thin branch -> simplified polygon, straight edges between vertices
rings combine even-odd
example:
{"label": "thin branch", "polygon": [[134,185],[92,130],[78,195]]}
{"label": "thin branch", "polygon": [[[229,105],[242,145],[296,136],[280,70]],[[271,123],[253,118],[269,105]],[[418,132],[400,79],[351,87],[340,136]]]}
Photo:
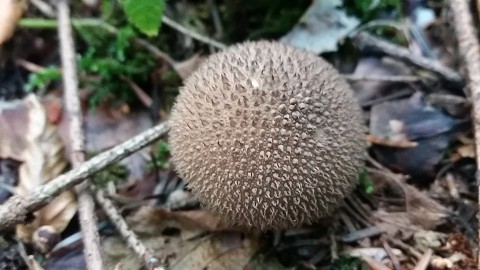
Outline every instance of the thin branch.
{"label": "thin branch", "polygon": [[30,1],[32,4],[34,6],[42,13],[46,16],[51,18],[55,17],[55,13],[52,7],[47,3],[41,0],[30,0]]}
{"label": "thin branch", "polygon": [[210,45],[219,49],[225,49],[227,46],[224,44],[202,35],[187,28],[171,19],[164,15],[162,18],[162,22],[174,29],[184,34],[189,36],[202,42]]}
{"label": "thin branch", "polygon": [[359,32],[355,37],[356,45],[360,47],[363,50],[370,50],[382,52],[384,54],[404,61],[423,69],[427,70],[449,82],[456,87],[465,85],[462,76],[454,70],[442,65],[437,61],[411,54],[409,50],[403,47],[395,45],[364,32]]}
{"label": "thin branch", "polygon": [[126,77],[122,75],[121,74],[120,79],[123,81],[128,84],[130,88],[136,95],[138,99],[142,102],[144,106],[149,107],[151,107],[153,103],[153,101],[151,97],[147,95],[143,89],[138,85],[127,77]]}
{"label": "thin branch", "polygon": [[[76,28],[82,28],[86,27],[95,28],[100,28],[108,32],[108,33],[116,35],[119,31],[116,27],[102,20],[94,18],[84,18],[80,19],[71,19],[72,25]],[[20,20],[18,24],[21,28],[42,29],[52,29],[58,27],[58,21],[53,19],[35,18],[26,18]],[[162,51],[152,44],[141,38],[135,37],[132,39],[134,43],[143,48],[157,58],[162,60],[169,64],[170,66],[174,67],[175,62],[169,55]]]}
{"label": "thin branch", "polygon": [[378,81],[382,82],[403,83],[412,83],[421,81],[422,79],[421,77],[409,75],[405,75],[383,76],[373,76],[365,75],[367,76],[362,75],[344,74],[342,74],[342,77],[350,81]]}
{"label": "thin branch", "polygon": [[[70,16],[69,0],[57,0],[58,22],[58,27],[62,68],[63,85],[66,114],[69,119],[69,131],[72,144],[72,150],[70,158],[73,167],[78,168],[85,160],[85,140],[82,126],[83,120],[78,91],[78,81],[75,54],[75,43],[74,45]],[[77,194],[79,218],[81,230],[83,235],[83,248],[87,269],[92,270],[100,270],[104,269],[104,265],[101,253],[100,244],[100,239],[97,227],[97,218],[95,214],[95,206],[93,197],[88,188],[88,182],[83,182],[75,188]]]}
{"label": "thin branch", "polygon": [[[469,2],[462,0],[451,0],[447,2],[453,14],[453,23],[458,43],[459,53],[466,68],[467,85],[473,106],[472,115],[476,148],[476,156],[477,170],[476,175],[477,185],[480,185],[480,108],[480,52],[479,41],[477,37],[477,33],[469,7]],[[480,270],[480,248],[477,246],[477,259],[478,267]],[[480,189],[478,189],[478,202],[480,205]],[[479,219],[477,224],[480,224],[480,215],[476,215]],[[480,239],[480,226],[477,232]]]}
{"label": "thin branch", "polygon": [[16,195],[11,197],[4,203],[0,207],[0,230],[22,223],[29,222],[32,212],[38,210],[47,204],[55,197],[64,191],[80,183],[93,174],[98,172],[107,166],[122,159],[131,154],[148,145],[167,133],[169,128],[167,123],[163,123],[138,135],[119,145],[92,158],[84,163],[79,167],[59,176],[47,183],[34,189],[28,194],[24,196],[20,196]]}
{"label": "thin branch", "polygon": [[383,244],[384,249],[389,257],[393,265],[394,269],[395,270],[402,270],[400,262],[398,258],[395,254],[392,249],[388,243],[389,242],[384,241]]}
{"label": "thin branch", "polygon": [[432,249],[428,249],[423,255],[421,259],[418,261],[413,270],[426,270],[428,267],[432,258],[433,253]]}
{"label": "thin branch", "polygon": [[99,204],[101,205],[103,210],[107,215],[122,236],[127,242],[130,247],[140,258],[149,269],[156,270],[166,270],[161,265],[163,262],[154,256],[151,250],[147,249],[143,244],[138,238],[134,232],[130,230],[127,224],[123,218],[119,213],[113,204],[111,200],[107,199],[103,190],[96,190],[96,198]]}

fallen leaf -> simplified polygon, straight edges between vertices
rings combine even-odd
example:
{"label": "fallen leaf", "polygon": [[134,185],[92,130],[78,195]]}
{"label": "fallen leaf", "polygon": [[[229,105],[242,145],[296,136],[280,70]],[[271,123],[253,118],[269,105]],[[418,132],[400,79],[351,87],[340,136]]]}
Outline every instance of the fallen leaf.
{"label": "fallen leaf", "polygon": [[[22,100],[0,105],[0,149],[0,157],[10,157],[22,162],[19,171],[19,182],[16,188],[17,194],[22,195],[28,194],[31,190],[53,179],[64,171],[68,164],[64,154],[64,147],[56,128],[49,122],[44,108],[37,97],[33,93]],[[26,225],[17,225],[16,232],[18,237],[24,241],[29,242],[34,231],[42,225],[51,225],[59,234],[64,230],[77,210],[77,206],[74,195],[71,191],[65,191],[55,198],[46,206],[34,213],[34,221]]]}
{"label": "fallen leaf", "polygon": [[422,230],[424,231],[418,231],[413,234],[413,239],[415,243],[415,247],[420,250],[425,250],[428,248],[434,249],[439,249],[443,244],[446,240],[447,235],[438,232],[426,230]]}
{"label": "fallen leaf", "polygon": [[165,225],[165,220],[178,224],[189,230],[201,230],[213,232],[214,231],[221,231],[227,229],[221,222],[220,219],[209,212],[205,210],[176,211],[172,211],[163,208],[149,207],[144,207],[131,217],[132,221],[138,221],[142,220],[149,224],[161,224],[157,227],[161,228],[161,225]]}
{"label": "fallen leaf", "polygon": [[72,269],[86,269],[86,264],[84,254],[81,246],[66,253],[63,253],[57,256],[49,257],[45,263],[45,270],[49,270]]}
{"label": "fallen leaf", "polygon": [[10,158],[4,159],[0,158],[0,205],[4,202],[11,196],[15,193],[15,187],[18,183],[19,173],[18,171],[21,164],[21,162]]}
{"label": "fallen leaf", "polygon": [[419,145],[412,148],[396,148],[375,145],[372,148],[376,158],[379,162],[393,169],[409,175],[416,180],[427,181],[435,176],[435,167],[444,156],[446,150],[457,134],[466,127],[464,120],[456,119],[446,114],[441,110],[426,104],[423,93],[417,92],[410,98],[386,102],[373,106],[371,110],[370,129],[370,134],[377,137],[393,140],[405,140],[415,142]]}
{"label": "fallen leaf", "polygon": [[358,26],[360,22],[357,18],[347,15],[342,6],[342,0],[315,0],[302,17],[297,25],[288,33],[280,39],[280,41],[291,45],[311,51],[318,54],[320,53],[336,51],[338,49],[337,45],[339,41],[347,36],[354,28]]}
{"label": "fallen leaf", "polygon": [[[243,239],[238,233],[228,233],[215,235],[204,240],[194,241],[189,241],[184,249],[188,250],[179,260],[172,263],[171,270],[196,269],[222,270],[224,269],[239,270],[243,270],[250,261],[252,257],[256,252],[258,248],[257,243],[248,238]],[[237,245],[231,246],[231,241],[237,242]]]}
{"label": "fallen leaf", "polygon": [[[85,126],[86,150],[90,152],[100,152],[115,146],[144,131],[151,127],[153,124],[147,113],[143,112],[119,113],[115,112],[113,113],[104,108],[95,111],[95,113],[88,111],[85,117]],[[120,164],[125,166],[129,171],[129,182],[135,181],[144,177],[147,166],[149,151],[147,147],[122,160]]]}
{"label": "fallen leaf", "polygon": [[14,32],[18,21],[19,21],[23,14],[26,8],[26,4],[25,0],[2,0],[0,3],[0,44],[4,43],[9,39],[10,39]]}
{"label": "fallen leaf", "polygon": [[[376,57],[363,57],[358,62],[352,75],[356,76],[365,77],[371,76],[380,77],[386,77],[398,75],[411,75],[411,72],[405,64],[387,57],[380,58]],[[393,95],[400,92],[405,87],[398,83],[379,81],[364,80],[362,81],[355,81],[350,83],[354,91],[355,96],[359,103],[363,105],[386,96],[389,95]]]}
{"label": "fallen leaf", "polygon": [[[243,270],[258,250],[258,239],[253,236],[244,236],[240,232],[228,231],[220,231],[218,219],[203,211],[183,211],[173,212],[165,209],[152,207],[143,207],[127,219],[129,226],[139,237],[146,247],[150,249],[157,258],[167,259],[171,270],[190,269],[236,269]],[[107,269],[114,269],[119,266],[123,269],[137,269],[141,263],[135,254],[129,249],[120,237],[105,237],[102,243]],[[208,234],[212,230],[218,231],[214,234]]]}
{"label": "fallen leaf", "polygon": [[[395,195],[391,194],[388,196],[392,198],[397,197],[404,200],[404,211],[387,212],[383,209],[376,210],[371,214],[380,221],[376,225],[391,236],[395,236],[398,231],[403,229],[412,230],[418,229],[425,230],[433,229],[437,226],[443,223],[448,214],[446,208],[415,187],[407,183],[402,175],[382,171],[370,170],[370,176],[375,186],[386,188],[391,191],[395,191]],[[381,192],[380,187],[374,192]]]}
{"label": "fallen leaf", "polygon": [[461,157],[466,157],[475,158],[476,155],[475,150],[475,146],[474,144],[471,144],[467,145],[463,145],[457,148],[456,151],[460,156]]}
{"label": "fallen leaf", "polygon": [[180,77],[184,80],[192,73],[196,70],[199,65],[203,62],[204,58],[198,54],[196,54],[191,57],[181,62],[179,62],[175,63],[174,69],[176,70]]}

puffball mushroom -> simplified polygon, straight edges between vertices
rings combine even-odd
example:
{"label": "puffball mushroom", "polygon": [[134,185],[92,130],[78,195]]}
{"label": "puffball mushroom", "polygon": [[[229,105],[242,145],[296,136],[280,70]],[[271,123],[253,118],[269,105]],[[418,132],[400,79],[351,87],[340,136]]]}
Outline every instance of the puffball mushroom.
{"label": "puffball mushroom", "polygon": [[239,44],[212,55],[201,64],[197,70],[186,79],[171,113],[169,138],[172,158],[178,173],[186,182],[194,195],[202,205],[231,225],[257,230],[286,229],[312,223],[331,214],[343,199],[355,186],[366,152],[364,128],[360,109],[349,86],[330,64],[313,54],[278,42],[258,41]]}

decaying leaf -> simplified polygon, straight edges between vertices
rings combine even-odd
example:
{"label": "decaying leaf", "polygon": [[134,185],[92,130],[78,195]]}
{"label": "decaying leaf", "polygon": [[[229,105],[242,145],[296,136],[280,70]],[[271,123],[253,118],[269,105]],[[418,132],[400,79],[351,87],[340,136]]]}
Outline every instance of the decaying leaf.
{"label": "decaying leaf", "polygon": [[4,202],[11,196],[15,193],[15,187],[18,182],[18,169],[22,162],[9,158],[6,159],[0,158],[0,205]]}
{"label": "decaying leaf", "polygon": [[[244,269],[258,250],[258,243],[256,237],[250,236],[244,236],[239,232],[219,230],[218,219],[203,211],[184,211],[172,212],[164,209],[151,207],[144,207],[131,217],[127,219],[131,228],[135,231],[147,248],[151,249],[157,258],[167,258],[169,265],[169,269]],[[102,243],[108,269],[114,269],[117,265],[121,265],[123,269],[139,269],[140,262],[137,257],[126,245],[123,240],[118,237],[108,237]],[[207,232],[218,231],[213,234]]]}
{"label": "decaying leaf", "polygon": [[[117,145],[142,132],[152,126],[152,122],[147,113],[128,113],[116,112],[106,108],[99,108],[94,112],[90,111],[85,114],[85,122],[86,150],[90,152],[100,152]],[[143,178],[147,167],[148,148],[145,148],[120,161],[120,164],[125,166],[129,171],[129,181],[132,181]]]}
{"label": "decaying leaf", "polygon": [[130,218],[131,222],[136,223],[142,222],[145,227],[136,229],[141,230],[151,231],[150,225],[153,224],[154,226],[153,230],[161,230],[163,226],[167,227],[171,225],[178,226],[178,224],[189,231],[221,231],[227,228],[221,223],[219,218],[214,216],[209,212],[205,210],[177,211],[171,211],[163,208],[145,207],[138,211],[135,215]]}
{"label": "decaying leaf", "polygon": [[315,0],[302,17],[297,25],[287,34],[281,38],[281,41],[297,47],[306,49],[318,54],[319,53],[337,51],[337,42],[347,36],[349,32],[359,25],[359,21],[356,17],[348,16],[342,8],[342,0]]}
{"label": "decaying leaf", "polygon": [[[64,171],[68,164],[64,156],[64,146],[55,126],[48,122],[45,110],[36,96],[32,94],[20,101],[0,105],[0,151],[0,157],[6,157],[13,158],[22,162],[19,171],[19,182],[16,191],[19,195],[23,195],[54,178]],[[18,225],[16,230],[18,237],[24,241],[29,242],[34,231],[42,225],[49,225],[59,233],[63,231],[70,221],[77,209],[75,198],[71,190],[61,194],[40,210],[34,213],[35,220],[27,225]]]}
{"label": "decaying leaf", "polygon": [[195,71],[197,67],[201,64],[204,59],[203,57],[198,54],[196,54],[191,57],[181,62],[177,62],[174,67],[177,72],[182,79],[186,79],[189,75]]}
{"label": "decaying leaf", "polygon": [[[377,58],[379,57],[362,57],[358,62],[353,73],[354,76],[365,77],[373,76],[376,77],[387,77],[399,75],[412,75],[410,69],[404,63],[388,57]],[[382,81],[362,80],[350,82],[356,98],[361,105],[363,106],[386,96],[392,96],[405,91],[405,87],[400,83],[395,83]]]}
{"label": "decaying leaf", "polygon": [[421,229],[426,230],[434,228],[442,223],[448,215],[447,209],[424,193],[419,190],[414,186],[407,184],[403,176],[387,172],[377,171],[372,171],[371,178],[374,182],[374,185],[379,187],[387,185],[390,190],[395,190],[398,194],[405,202],[403,207],[405,211],[388,212],[382,209],[373,212],[373,216],[379,220],[378,226],[384,231],[393,236],[398,230],[407,229]]}
{"label": "decaying leaf", "polygon": [[411,176],[416,180],[426,181],[435,176],[435,167],[443,157],[449,145],[458,133],[465,128],[465,121],[461,119],[457,119],[448,115],[441,110],[426,103],[423,93],[417,92],[410,98],[386,102],[373,106],[371,111],[370,134],[380,138],[384,138],[392,140],[416,142],[418,145],[412,148],[394,148],[382,146],[371,147],[378,161],[393,169],[398,170]]}
{"label": "decaying leaf", "polygon": [[4,43],[12,36],[18,22],[22,16],[24,11],[26,7],[26,0],[2,0],[0,3],[0,44]]}

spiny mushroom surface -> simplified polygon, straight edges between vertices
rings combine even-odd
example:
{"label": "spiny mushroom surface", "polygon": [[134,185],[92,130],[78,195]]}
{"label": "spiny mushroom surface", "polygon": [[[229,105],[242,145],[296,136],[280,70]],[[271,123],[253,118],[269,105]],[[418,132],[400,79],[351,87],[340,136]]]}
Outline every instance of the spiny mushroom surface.
{"label": "spiny mushroom surface", "polygon": [[355,186],[358,172],[365,157],[364,128],[360,109],[349,86],[331,65],[314,54],[276,42],[261,41],[242,43],[210,56],[185,82],[173,108],[170,121],[171,129],[169,137],[173,161],[180,176],[186,181],[192,192],[202,204],[231,225],[260,230],[293,228],[303,224],[309,224],[329,215]]}

